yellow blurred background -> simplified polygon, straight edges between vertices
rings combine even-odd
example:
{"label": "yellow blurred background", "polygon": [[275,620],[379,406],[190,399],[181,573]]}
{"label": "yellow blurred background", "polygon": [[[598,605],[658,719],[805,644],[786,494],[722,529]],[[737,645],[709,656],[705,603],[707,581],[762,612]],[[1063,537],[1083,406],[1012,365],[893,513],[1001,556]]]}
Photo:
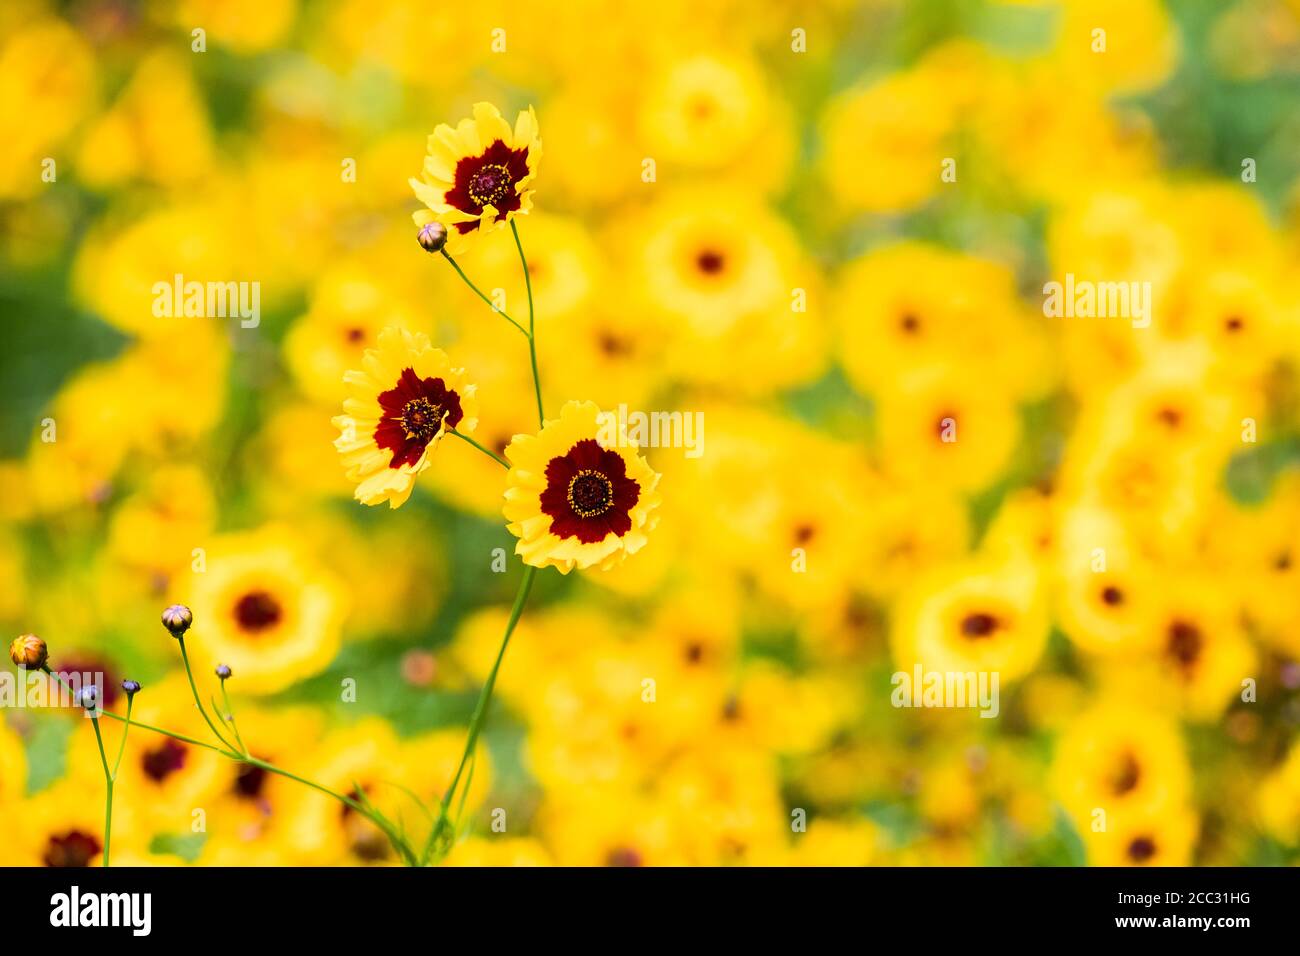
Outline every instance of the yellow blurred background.
{"label": "yellow blurred background", "polygon": [[[444,448],[401,511],[357,505],[331,442],[347,371],[390,325],[429,334],[478,384],[480,442],[496,450],[534,425],[526,349],[440,261],[419,249],[410,217],[428,133],[487,99],[508,115],[533,105],[544,149],[532,212],[518,220],[531,270],[542,386],[551,409],[570,399],[703,416],[701,450],[648,448],[664,500],[650,544],[613,572],[543,573],[504,663],[451,864],[604,865],[1280,864],[1298,860],[1300,796],[1300,4],[1292,0],[864,0],[442,5],[411,0],[183,0],[179,3],[12,1],[0,7],[0,622],[46,638],[55,667],[104,672],[109,707],[121,710],[120,679],[139,679],[138,719],[197,737],[204,730],[159,611],[175,601],[194,607],[193,656],[204,678],[224,650],[215,621],[232,591],[287,596],[303,615],[236,666],[229,688],[253,753],[377,805],[416,833],[427,825],[411,795],[436,805],[457,767],[473,702],[499,645],[519,569],[501,513],[502,472],[467,446]],[[397,863],[381,833],[322,794],[168,739],[132,731],[115,797],[115,864],[336,865]],[[103,779],[90,723],[59,710],[0,709],[0,864],[98,863]],[[177,277],[258,284],[257,322],[157,315],[154,285]],[[997,672],[999,711],[895,706],[896,672]],[[1048,316],[1044,285],[1068,278],[1146,289],[1149,316]],[[458,260],[518,316],[527,302],[513,241],[501,230]]]}

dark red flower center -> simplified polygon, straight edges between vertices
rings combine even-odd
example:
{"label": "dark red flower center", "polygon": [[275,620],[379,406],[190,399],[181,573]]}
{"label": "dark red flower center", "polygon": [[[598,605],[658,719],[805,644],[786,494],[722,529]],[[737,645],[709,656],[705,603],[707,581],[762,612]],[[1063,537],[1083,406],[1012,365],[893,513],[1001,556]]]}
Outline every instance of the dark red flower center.
{"label": "dark red flower center", "polygon": [[101,843],[95,836],[79,830],[71,830],[65,833],[51,835],[47,842],[42,861],[46,867],[86,867],[98,856],[102,849]]}
{"label": "dark red flower center", "polygon": [[1201,632],[1195,625],[1185,621],[1174,621],[1168,631],[1167,652],[1181,667],[1188,669],[1192,668],[1200,657],[1204,642]]}
{"label": "dark red flower center", "polygon": [[426,398],[417,398],[407,403],[402,410],[401,421],[409,437],[416,437],[427,441],[433,437],[441,426],[443,408],[432,403]]}
{"label": "dark red flower center", "polygon": [[624,846],[611,847],[605,857],[605,865],[609,867],[641,867],[643,863],[641,854],[635,848]]}
{"label": "dark red flower center", "polygon": [[1121,759],[1112,780],[1113,791],[1116,796],[1123,796],[1136,788],[1141,778],[1141,767],[1132,753],[1125,753]]}
{"label": "dark red flower center", "polygon": [[374,432],[377,446],[393,451],[390,467],[395,469],[405,465],[414,466],[420,459],[429,443],[445,429],[455,428],[463,416],[459,394],[447,388],[442,378],[421,378],[409,367],[403,370],[396,385],[377,397],[384,414]]}
{"label": "dark red flower center", "polygon": [[724,270],[725,264],[725,258],[722,253],[711,249],[705,249],[698,254],[696,262],[699,270],[708,275],[716,275]]}
{"label": "dark red flower center", "polygon": [[456,165],[453,187],[444,195],[445,201],[459,210],[477,217],[472,221],[455,224],[455,228],[463,234],[478,228],[480,216],[486,207],[492,206],[500,216],[520,208],[517,184],[528,175],[527,148],[512,149],[499,139],[489,145],[480,156],[463,157]]}
{"label": "dark red flower center", "polygon": [[513,185],[507,167],[498,163],[490,163],[482,166],[470,177],[468,191],[474,202],[481,206],[493,205],[498,206],[508,195]]}
{"label": "dark red flower center", "polygon": [[565,455],[552,458],[546,468],[547,486],[540,496],[541,510],[552,518],[550,531],[561,538],[576,537],[582,543],[597,543],[611,533],[621,537],[632,528],[631,511],[639,500],[639,483],[627,477],[624,459],[615,451],[602,448],[594,439],[584,439],[575,444]]}
{"label": "dark red flower center", "polygon": [[236,602],[234,613],[237,622],[243,631],[255,633],[269,629],[279,622],[283,613],[279,601],[269,592],[258,590],[246,593]]}
{"label": "dark red flower center", "polygon": [[1155,855],[1157,848],[1155,842],[1148,836],[1139,836],[1131,841],[1128,848],[1128,855],[1130,860],[1135,863],[1144,863]]}
{"label": "dark red flower center", "polygon": [[990,636],[1000,627],[1000,623],[996,617],[987,613],[976,612],[967,615],[961,622],[961,630],[964,636],[971,639],[982,639]]}
{"label": "dark red flower center", "polygon": [[266,771],[259,767],[247,764],[241,764],[234,783],[233,790],[237,797],[254,800],[259,798],[265,785],[267,777]]}
{"label": "dark red flower center", "polygon": [[156,783],[161,783],[174,773],[182,769],[186,761],[186,748],[174,740],[166,739],[156,748],[146,751],[142,759],[142,768],[145,774]]}
{"label": "dark red flower center", "polygon": [[567,500],[574,513],[584,518],[597,517],[607,512],[613,503],[613,485],[609,478],[599,471],[591,470],[583,470],[571,479],[568,487]]}

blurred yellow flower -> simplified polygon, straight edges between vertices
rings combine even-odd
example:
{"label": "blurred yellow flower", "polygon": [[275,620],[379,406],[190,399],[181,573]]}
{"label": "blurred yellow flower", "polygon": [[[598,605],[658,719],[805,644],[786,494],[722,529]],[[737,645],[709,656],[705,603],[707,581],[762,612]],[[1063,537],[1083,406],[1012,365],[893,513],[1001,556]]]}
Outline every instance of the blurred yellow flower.
{"label": "blurred yellow flower", "polygon": [[166,186],[177,186],[207,176],[217,156],[203,98],[182,55],[164,49],[144,57],[117,102],[92,125],[83,139],[77,159],[79,179],[97,189],[107,190],[135,176]]}
{"label": "blurred yellow flower", "polygon": [[39,17],[6,36],[0,52],[0,136],[7,145],[0,157],[0,198],[30,197],[51,180],[40,175],[42,161],[53,161],[50,152],[61,153],[64,140],[91,108],[97,85],[93,50],[85,37],[68,24],[53,18]]}
{"label": "blurred yellow flower", "polygon": [[1029,672],[1043,652],[1048,638],[1048,619],[1041,578],[1036,568],[1024,560],[976,561],[931,573],[919,579],[901,596],[891,634],[894,661],[903,671],[918,665],[930,672],[997,672],[1002,683],[1013,680]]}
{"label": "blurred yellow flower", "polygon": [[204,552],[204,572],[195,574],[189,603],[196,622],[187,640],[194,644],[194,656],[202,666],[221,661],[233,669],[239,691],[257,694],[272,693],[327,667],[339,648],[341,624],[346,611],[346,593],[332,576],[320,570],[298,543],[298,537],[285,528],[268,527],[258,531],[224,536],[211,542]]}
{"label": "blurred yellow flower", "polygon": [[1057,743],[1053,763],[1053,788],[1081,832],[1096,832],[1125,816],[1137,819],[1159,818],[1180,808],[1191,795],[1191,772],[1176,724],[1153,708],[1105,698],[1078,715],[1066,728]]}
{"label": "blurred yellow flower", "polygon": [[340,401],[350,392],[343,376],[349,369],[357,366],[364,351],[376,347],[381,334],[386,327],[397,327],[415,333],[428,331],[428,323],[420,319],[414,309],[373,276],[373,272],[358,263],[331,271],[316,284],[309,311],[294,323],[285,338],[283,349],[286,362],[303,392],[312,399],[329,402]]}

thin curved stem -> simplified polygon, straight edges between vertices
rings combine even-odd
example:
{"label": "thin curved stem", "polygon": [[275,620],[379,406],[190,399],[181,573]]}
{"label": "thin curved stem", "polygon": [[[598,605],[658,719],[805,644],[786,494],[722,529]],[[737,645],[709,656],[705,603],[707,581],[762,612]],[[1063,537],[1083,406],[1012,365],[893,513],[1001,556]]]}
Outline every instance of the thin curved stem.
{"label": "thin curved stem", "polygon": [[[239,759],[239,754],[200,740],[181,734],[169,731],[137,720],[133,720],[106,710],[100,710],[100,716],[106,717],[138,727],[188,744],[205,748],[235,759]],[[59,673],[53,671],[46,665],[41,668],[46,674],[56,679],[69,693],[73,693],[71,686]]]}
{"label": "thin curved stem", "polygon": [[183,636],[177,639],[179,644],[184,667],[195,702],[208,726],[224,746],[233,751],[235,749],[216,727],[203,706],[199,696],[188,657]]}
{"label": "thin curved stem", "polygon": [[230,725],[236,740],[243,754],[248,755],[250,751],[243,741],[237,726],[233,710],[230,704],[228,694],[226,688],[225,680],[223,678],[220,682],[221,691],[225,708],[225,712],[229,719]]}
{"label": "thin curved stem", "polygon": [[[129,718],[132,698],[128,698],[128,713],[126,717],[107,711],[100,711],[99,714],[128,724],[124,732],[133,726],[195,746],[211,750],[231,760],[257,767],[268,772],[288,778],[325,794],[363,815],[387,832],[380,822],[360,803],[329,788],[248,754],[242,754],[232,749],[227,749],[181,734],[138,721]],[[72,688],[62,676],[45,665],[41,668],[46,674],[53,677],[68,691],[72,693]],[[96,736],[100,741],[101,756],[107,777],[107,763],[104,756],[97,719],[95,723]],[[409,848],[398,847],[398,851],[414,863],[414,858]],[[111,817],[111,799],[108,813]],[[111,779],[108,786],[111,793]]]}
{"label": "thin curved stem", "polygon": [[105,826],[102,864],[106,868],[110,867],[110,853],[114,776],[109,770],[101,732],[99,725],[98,717],[92,716],[91,718],[104,772],[106,787],[105,810]]}
{"label": "thin curved stem", "polygon": [[539,424],[544,427],[545,421],[541,392],[537,358],[533,298],[531,290],[531,279],[528,265],[517,226],[516,221],[512,219],[510,224],[516,244],[524,274],[529,307],[529,321],[528,336],[530,357]]}
{"label": "thin curved stem", "polygon": [[473,783],[474,774],[477,763],[477,752],[471,755],[465,786],[462,790],[458,804],[455,819],[453,825],[453,831],[459,834],[467,799]]}
{"label": "thin curved stem", "polygon": [[522,334],[527,337],[531,334],[518,322],[511,317],[488,298],[467,276],[456,261],[443,249],[442,254],[469,288],[483,301],[487,304],[492,311],[502,316]]}
{"label": "thin curved stem", "polygon": [[113,779],[115,780],[119,770],[124,752],[127,738],[131,724],[130,717],[133,705],[134,695],[128,695],[127,706],[127,712],[118,752],[112,774]]}
{"label": "thin curved stem", "polygon": [[509,462],[467,435],[453,429],[449,433],[471,445],[503,467],[510,468]]}
{"label": "thin curved stem", "polygon": [[498,654],[482,688],[471,719],[465,748],[456,773],[441,801],[437,822],[431,831],[422,856],[427,862],[434,850],[436,842],[448,819],[448,810],[459,785],[462,775],[474,749],[483,726],[498,674],[512,634],[519,620],[530,592],[537,568],[525,565],[524,575],[519,586]]}

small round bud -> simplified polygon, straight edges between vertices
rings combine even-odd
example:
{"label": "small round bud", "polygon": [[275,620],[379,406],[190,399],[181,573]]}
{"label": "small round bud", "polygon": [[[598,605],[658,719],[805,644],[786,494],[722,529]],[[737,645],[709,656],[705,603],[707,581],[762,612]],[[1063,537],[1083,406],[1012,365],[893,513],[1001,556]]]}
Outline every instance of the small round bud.
{"label": "small round bud", "polygon": [[138,681],[127,679],[122,681],[122,687],[128,696],[128,697],[133,696],[141,690],[141,685]]}
{"label": "small round bud", "polygon": [[14,664],[25,669],[41,669],[48,661],[48,649],[44,640],[33,634],[24,634],[14,639],[9,646],[9,655]]}
{"label": "small round bud", "polygon": [[216,676],[223,681],[230,678],[232,674],[231,668],[227,665],[223,664],[218,664],[215,670]]}
{"label": "small round bud", "polygon": [[181,638],[191,625],[193,620],[192,612],[186,606],[177,604],[170,606],[163,611],[161,619],[163,624],[174,638]]}
{"label": "small round bud", "polygon": [[77,692],[76,699],[77,704],[86,710],[94,711],[98,709],[98,702],[99,698],[97,685],[88,685],[83,687]]}
{"label": "small round bud", "polygon": [[430,222],[421,227],[416,235],[420,246],[430,253],[440,252],[446,244],[448,236],[446,227],[438,222]]}

